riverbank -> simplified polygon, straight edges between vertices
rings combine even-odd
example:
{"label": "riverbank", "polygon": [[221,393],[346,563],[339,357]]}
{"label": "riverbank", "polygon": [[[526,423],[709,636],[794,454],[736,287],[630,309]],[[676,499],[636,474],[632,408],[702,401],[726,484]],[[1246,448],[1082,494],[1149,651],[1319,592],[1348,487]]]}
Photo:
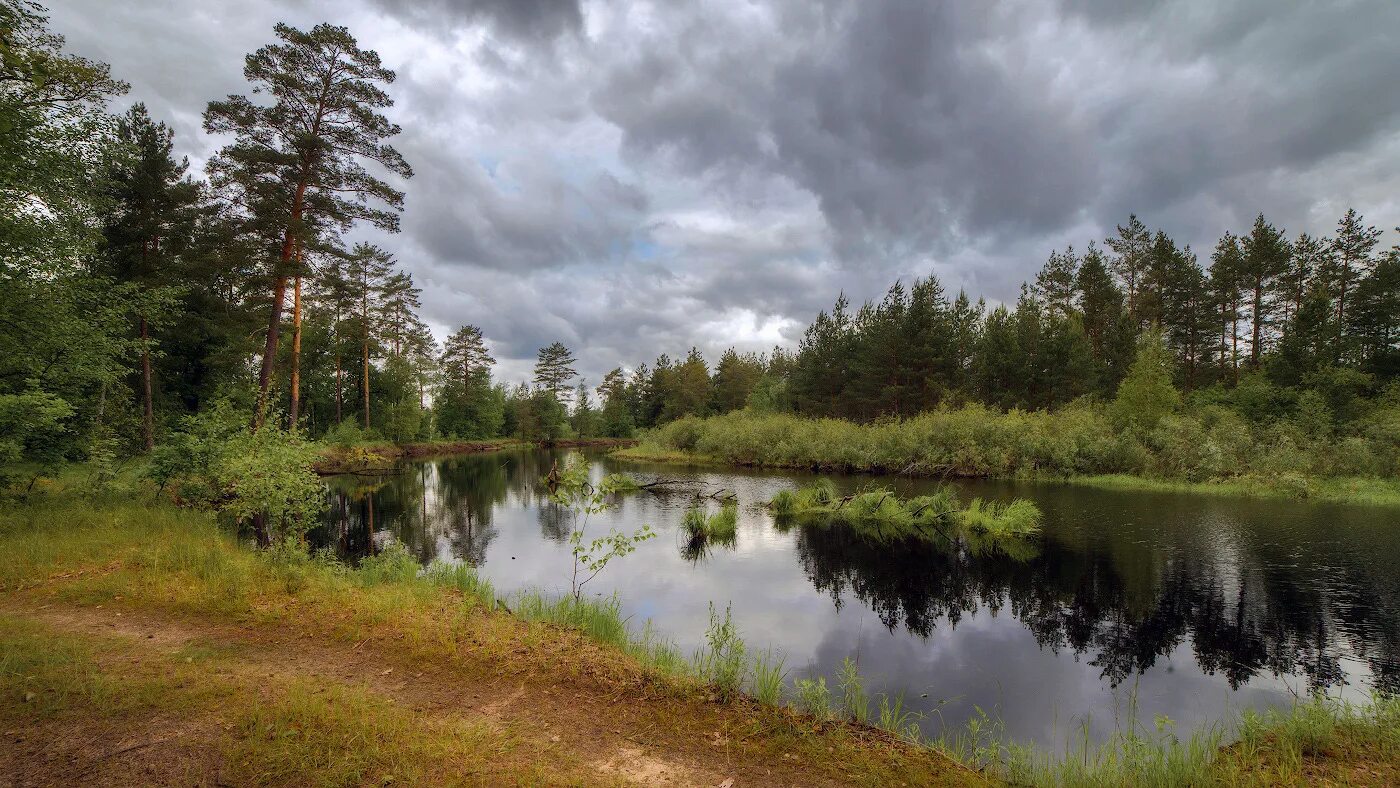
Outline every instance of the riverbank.
{"label": "riverbank", "polygon": [[[1305,703],[1290,713],[1246,723],[1241,741],[1223,749],[1224,729],[1177,744],[1171,736],[1131,734],[1109,746],[1054,760],[997,740],[992,730],[950,736],[932,748],[905,743],[884,730],[839,721],[840,696],[817,702],[819,717],[779,705],[789,701],[812,707],[758,670],[739,671],[751,696],[731,695],[652,633],[638,634],[608,604],[562,605],[533,593],[502,601],[467,568],[421,572],[408,556],[390,550],[354,569],[296,551],[250,551],[217,526],[209,516],[130,496],[99,501],[48,495],[0,513],[0,721],[16,744],[0,756],[0,771],[31,785],[103,782],[248,784],[490,781],[595,784],[860,784],[967,785],[1013,777],[1040,784],[1180,784],[1185,776],[1199,783],[1278,784],[1328,781],[1384,785],[1400,777],[1400,706],[1391,700],[1366,712]],[[1002,762],[1005,768],[982,773],[955,762],[939,747],[970,763]],[[367,738],[381,743],[370,751],[358,744]],[[866,708],[872,723],[885,715]]]}
{"label": "riverbank", "polygon": [[912,785],[974,785],[985,778],[930,750],[904,744],[874,729],[814,720],[743,698],[719,703],[705,686],[666,674],[615,648],[601,645],[573,629],[522,620],[461,591],[381,561],[353,570],[292,552],[251,552],[218,528],[210,517],[158,503],[125,500],[97,503],[74,500],[41,501],[0,513],[0,716],[11,744],[0,753],[0,771],[26,784],[122,783],[355,784],[483,782],[601,784],[881,784],[894,775]]}
{"label": "riverbank", "polygon": [[550,442],[532,442],[509,438],[470,441],[444,440],[398,444],[387,441],[364,442],[347,445],[329,445],[322,448],[314,467],[317,473],[324,475],[370,471],[387,468],[402,460],[425,459],[498,451],[515,447],[536,446],[558,448],[622,448],[636,446],[636,440],[607,438],[591,439],[574,439]]}
{"label": "riverbank", "polygon": [[[1393,475],[1348,473],[1354,467],[1389,467],[1400,448],[1387,438],[1318,442],[1305,447],[1285,433],[1259,439],[1238,425],[1215,424],[1208,429],[1184,419],[1169,432],[1144,437],[1115,429],[1103,414],[1091,408],[1050,413],[997,412],[979,407],[922,414],[906,420],[859,424],[838,420],[739,412],[702,419],[685,418],[645,433],[636,446],[613,452],[616,459],[684,465],[792,469],[816,472],[891,474],[939,478],[1016,478],[1072,483],[1109,489],[1187,492],[1400,507],[1400,480]],[[1348,452],[1365,457],[1340,458]]]}

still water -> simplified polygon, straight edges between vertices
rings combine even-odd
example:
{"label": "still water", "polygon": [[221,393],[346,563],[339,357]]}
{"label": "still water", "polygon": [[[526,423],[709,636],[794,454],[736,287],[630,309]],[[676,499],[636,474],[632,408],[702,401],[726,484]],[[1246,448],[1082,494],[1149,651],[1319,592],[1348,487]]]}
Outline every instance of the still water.
{"label": "still water", "polygon": [[[980,554],[917,541],[876,544],[839,527],[779,526],[761,507],[777,490],[805,485],[815,477],[791,472],[682,469],[609,460],[604,453],[584,452],[596,475],[621,471],[643,482],[660,478],[683,480],[688,484],[630,495],[589,523],[589,536],[650,525],[658,536],[607,567],[586,592],[618,596],[635,623],[649,618],[688,653],[703,641],[711,602],[731,608],[749,648],[784,654],[790,677],[836,676],[843,658],[855,659],[871,693],[902,694],[931,736],[982,711],[1002,719],[1010,736],[1054,747],[1084,732],[1100,741],[1133,715],[1150,727],[1159,714],[1172,718],[1181,734],[1242,709],[1284,704],[1313,690],[1363,700],[1373,691],[1400,692],[1400,518],[1394,510],[1176,494],[1111,492],[1051,483],[957,482],[961,498],[1031,498],[1044,512],[1044,530],[1025,555]],[[568,514],[549,502],[542,478],[568,451],[520,450],[409,464],[385,476],[344,476],[331,479],[332,508],[312,539],[352,559],[397,539],[424,562],[437,559],[470,563],[503,595],[526,587],[567,592],[571,567]],[[679,525],[695,496],[724,489],[740,497],[739,533],[734,544],[696,549]],[[832,479],[846,491],[877,483],[909,496],[936,487],[933,481],[853,476]]]}

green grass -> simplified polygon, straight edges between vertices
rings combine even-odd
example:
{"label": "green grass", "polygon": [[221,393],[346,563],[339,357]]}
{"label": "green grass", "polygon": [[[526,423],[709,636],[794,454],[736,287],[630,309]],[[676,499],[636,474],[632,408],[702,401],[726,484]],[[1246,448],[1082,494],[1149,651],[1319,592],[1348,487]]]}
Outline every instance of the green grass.
{"label": "green grass", "polygon": [[768,503],[769,508],[779,520],[793,520],[816,525],[840,524],[851,527],[863,535],[878,541],[912,538],[947,541],[957,535],[968,535],[986,540],[1024,538],[1038,533],[1042,515],[1034,503],[1020,498],[1005,504],[973,499],[966,508],[960,507],[955,492],[945,487],[932,494],[904,500],[887,488],[867,489],[842,497],[829,479],[823,478],[798,491],[780,490]]}
{"label": "green grass", "polygon": [[1103,474],[1054,479],[1065,483],[1117,491],[1140,492],[1166,492],[1268,499],[1287,499],[1386,507],[1400,506],[1400,480],[1357,477],[1335,478],[1310,478],[1296,477],[1272,478],[1254,477],[1197,482],[1152,478],[1122,474]]}
{"label": "green grass", "polygon": [[1171,416],[1155,431],[1146,435],[1118,428],[1103,406],[1073,405],[1051,412],[1001,412],[981,406],[942,409],[901,420],[884,420],[868,424],[741,411],[707,418],[688,417],[645,432],[638,446],[615,453],[618,458],[645,461],[952,477],[1028,478],[1075,481],[1123,489],[1170,489],[1205,493],[1352,502],[1369,505],[1400,505],[1400,446],[1391,430],[1373,429],[1357,435],[1320,439],[1284,424],[1250,426],[1232,412],[1216,409]]}
{"label": "green grass", "polygon": [[708,514],[703,504],[697,504],[688,509],[682,519],[682,528],[688,531],[693,539],[709,540],[732,545],[737,535],[738,509],[736,502],[728,501],[722,504],[719,512],[712,515]]}
{"label": "green grass", "polygon": [[[205,515],[138,501],[94,501],[62,496],[0,510],[0,584],[9,592],[43,585],[56,601],[142,606],[273,627],[291,626],[340,638],[347,648],[372,636],[401,644],[410,653],[438,654],[448,638],[467,637],[485,658],[546,666],[554,661],[551,630],[531,627],[522,641],[517,622],[481,611],[495,607],[495,592],[466,565],[434,565],[422,571],[392,548],[355,569],[294,551],[250,551]],[[101,650],[47,633],[24,621],[4,619],[0,621],[0,696],[4,713],[56,717],[101,711],[110,718],[221,704],[234,723],[239,782],[320,782],[433,779],[432,763],[458,764],[472,775],[483,731],[474,727],[436,727],[424,741],[410,740],[412,715],[352,689],[314,698],[292,684],[279,688],[283,700],[255,700],[239,687],[207,680],[207,664],[238,655],[202,644],[173,654],[170,670],[118,677],[96,665]],[[1100,747],[1083,740],[1063,753],[1050,753],[1005,740],[997,723],[984,716],[930,744],[971,763],[990,766],[1001,777],[1034,784],[1143,785],[1222,781],[1237,784],[1300,783],[1361,762],[1400,778],[1400,700],[1379,698],[1364,706],[1315,699],[1278,713],[1248,714],[1180,739],[1168,720],[1155,730],[1127,730]],[[787,685],[781,659],[748,649],[728,612],[713,611],[705,646],[688,658],[648,622],[638,629],[624,618],[617,598],[573,600],[529,592],[512,598],[509,605],[522,620],[575,630],[636,659],[645,668],[727,698],[744,688],[763,704],[787,703],[819,719],[859,720],[916,741],[918,716],[905,709],[901,699],[870,693],[851,661],[831,683],[824,677],[801,678]],[[361,752],[364,741],[390,742],[389,755]],[[810,497],[839,501],[825,485]]]}

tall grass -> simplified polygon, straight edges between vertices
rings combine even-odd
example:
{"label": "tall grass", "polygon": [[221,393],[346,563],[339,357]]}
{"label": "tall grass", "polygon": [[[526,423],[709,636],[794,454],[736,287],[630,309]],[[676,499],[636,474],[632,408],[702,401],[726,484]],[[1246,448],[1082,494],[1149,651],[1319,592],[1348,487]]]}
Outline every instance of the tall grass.
{"label": "tall grass", "polygon": [[1035,503],[1020,498],[1006,504],[973,499],[966,508],[961,508],[953,491],[946,486],[932,494],[904,500],[887,488],[870,489],[840,497],[829,480],[821,479],[800,491],[781,490],[769,501],[769,508],[783,520],[797,519],[812,524],[842,524],[854,527],[864,535],[884,541],[900,538],[949,539],[954,535],[954,528],[959,527],[983,537],[999,538],[1028,537],[1038,532],[1042,515]]}
{"label": "tall grass", "polygon": [[996,502],[985,502],[979,498],[974,498],[958,516],[963,525],[976,531],[995,536],[1026,536],[1039,531],[1042,514],[1034,504],[1024,499],[1017,499],[1007,504],[1000,504]]}
{"label": "tall grass", "polygon": [[491,609],[497,607],[497,599],[493,585],[490,581],[480,577],[474,568],[465,564],[433,561],[422,572],[422,578],[427,582],[436,586],[455,589],[468,598],[473,599],[486,608]]}
{"label": "tall grass", "polygon": [[746,646],[733,623],[731,607],[726,606],[722,618],[717,612],[714,604],[710,603],[709,613],[710,621],[706,636],[706,644],[697,651],[694,661],[697,675],[703,682],[715,688],[720,698],[728,700],[739,693],[748,669]]}
{"label": "tall grass", "polygon": [[697,504],[686,511],[682,521],[682,527],[688,531],[693,539],[714,540],[721,543],[732,544],[737,536],[738,506],[734,501],[726,501],[721,507],[719,512],[712,515],[708,514],[702,503]]}
{"label": "tall grass", "polygon": [[784,669],[785,659],[780,655],[775,655],[771,649],[757,655],[752,666],[752,693],[757,700],[765,705],[776,706],[781,704],[784,691],[786,673]]}
{"label": "tall grass", "polygon": [[1293,497],[1346,497],[1336,486],[1318,480],[1347,478],[1363,487],[1367,503],[1400,503],[1400,432],[1385,423],[1358,427],[1361,433],[1341,439],[1315,435],[1288,423],[1248,424],[1233,410],[1210,406],[1164,419],[1158,427],[1146,433],[1117,426],[1105,407],[1078,403],[1055,411],[999,411],[978,405],[941,409],[905,419],[863,423],[741,411],[705,418],[688,417],[649,431],[635,449],[622,451],[619,456],[662,459],[701,459],[735,465],[941,476],[1006,477],[1022,475],[1067,478],[1114,474],[1196,483],[1248,480],[1247,491]]}

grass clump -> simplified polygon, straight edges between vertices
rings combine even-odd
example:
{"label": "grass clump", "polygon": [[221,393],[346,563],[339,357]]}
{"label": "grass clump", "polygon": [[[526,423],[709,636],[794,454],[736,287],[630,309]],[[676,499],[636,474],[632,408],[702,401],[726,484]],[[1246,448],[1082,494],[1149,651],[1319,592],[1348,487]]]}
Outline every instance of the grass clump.
{"label": "grass clump", "polygon": [[731,606],[727,606],[721,618],[712,602],[709,608],[710,623],[706,635],[706,644],[697,652],[694,662],[698,678],[703,682],[714,687],[721,700],[728,700],[738,695],[747,671],[746,646],[733,623]]}
{"label": "grass clump", "polygon": [[419,575],[420,563],[401,543],[392,542],[378,553],[363,557],[355,574],[360,583],[367,586],[410,582]]}
{"label": "grass clump", "polygon": [[1038,532],[1042,515],[1037,506],[1029,500],[1019,499],[1003,504],[975,499],[965,508],[960,507],[955,492],[946,486],[932,494],[903,499],[888,488],[876,488],[841,496],[829,479],[821,479],[809,487],[795,492],[788,490],[780,491],[769,502],[770,511],[786,520],[795,519],[817,525],[841,524],[854,527],[863,534],[885,541],[901,538],[950,539],[958,528],[995,538],[1026,537]]}
{"label": "grass clump", "polygon": [[786,673],[784,669],[785,659],[780,655],[775,655],[771,649],[756,656],[752,668],[752,694],[761,703],[771,706],[777,706],[781,704],[784,688]]}
{"label": "grass clump", "polygon": [[718,513],[712,515],[707,513],[703,505],[697,505],[687,510],[682,521],[682,526],[694,538],[718,541],[724,543],[732,543],[737,535],[738,507],[736,502],[726,500]]}
{"label": "grass clump", "polygon": [[1039,532],[1042,515],[1039,509],[1030,501],[1023,499],[1017,499],[1009,503],[985,502],[979,498],[974,498],[965,509],[957,514],[963,525],[975,531],[994,536],[1026,536]]}
{"label": "grass clump", "polygon": [[487,609],[496,608],[497,600],[494,588],[490,581],[480,577],[475,568],[465,564],[435,560],[422,571],[421,576],[426,582],[436,586],[455,589],[461,592],[465,598],[474,600]]}

